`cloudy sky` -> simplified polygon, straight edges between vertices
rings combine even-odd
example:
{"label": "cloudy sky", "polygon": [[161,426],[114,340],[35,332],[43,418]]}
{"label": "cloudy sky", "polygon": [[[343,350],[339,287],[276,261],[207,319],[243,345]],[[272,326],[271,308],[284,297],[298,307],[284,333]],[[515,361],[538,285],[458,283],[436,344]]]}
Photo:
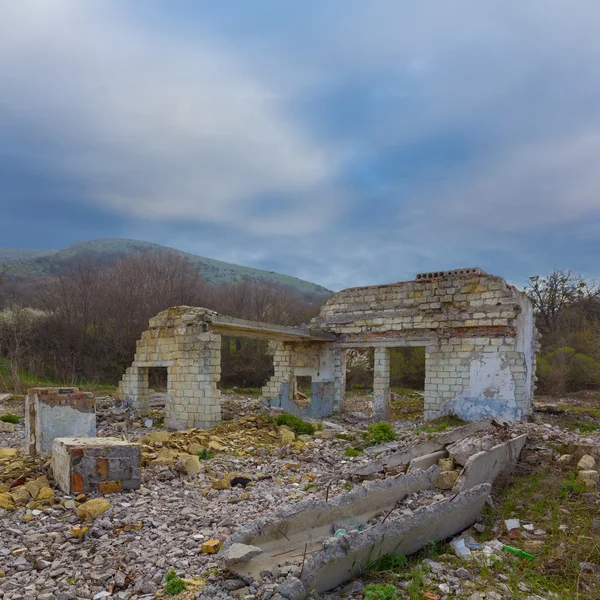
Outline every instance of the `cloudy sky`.
{"label": "cloudy sky", "polygon": [[520,285],[528,275],[561,267],[592,276],[600,275],[600,10],[597,0],[531,0],[523,2],[500,0],[342,0],[197,2],[193,0],[0,0],[0,247],[60,248],[82,240],[111,237],[143,239],[218,259],[296,275],[332,288],[409,279],[421,271],[478,266]]}

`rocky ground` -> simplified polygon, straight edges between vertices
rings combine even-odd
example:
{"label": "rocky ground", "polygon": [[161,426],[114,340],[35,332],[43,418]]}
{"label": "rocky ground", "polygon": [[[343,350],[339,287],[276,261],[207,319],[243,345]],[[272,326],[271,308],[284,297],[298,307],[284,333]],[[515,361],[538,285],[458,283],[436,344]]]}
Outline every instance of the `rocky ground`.
{"label": "rocky ground", "polygon": [[[0,497],[6,500],[0,511],[0,597],[7,600],[119,598],[127,599],[164,597],[165,574],[172,568],[188,585],[178,598],[252,598],[270,600],[293,598],[297,566],[284,563],[260,581],[244,582],[224,571],[218,554],[202,552],[203,543],[211,539],[223,540],[249,522],[287,504],[308,498],[331,498],[363,483],[349,474],[373,458],[360,450],[367,444],[367,416],[357,410],[325,422],[314,435],[298,435],[277,426],[265,415],[258,398],[226,394],[224,415],[237,417],[210,431],[164,433],[164,395],[153,394],[151,420],[137,420],[117,399],[98,397],[98,435],[142,439],[144,456],[143,487],[135,492],[106,496],[105,510],[92,521],[80,516],[88,498],[69,498],[54,486],[47,460],[30,460],[10,450],[0,450]],[[365,598],[369,600],[468,598],[472,600],[510,598],[600,598],[600,494],[577,477],[579,459],[586,454],[600,461],[600,439],[594,401],[585,397],[582,410],[580,399],[543,402],[555,407],[536,414],[535,423],[513,425],[511,431],[530,435],[516,473],[495,485],[492,504],[464,540],[470,555],[460,558],[451,543],[433,544],[415,556],[374,563],[364,576],[323,597]],[[424,425],[415,410],[415,399],[395,398],[393,426],[401,449],[451,429],[453,420]],[[0,448],[20,449],[25,441],[23,419],[12,431],[6,426],[0,433]],[[0,406],[0,413],[23,415],[23,399],[15,398]],[[505,543],[536,556],[534,560],[513,555],[501,548]],[[12,504],[5,497],[27,486],[29,491]],[[505,520],[518,519],[518,527],[508,531]],[[203,449],[205,460],[189,460]],[[351,408],[364,408],[359,399]],[[417,505],[418,496],[406,500]]]}

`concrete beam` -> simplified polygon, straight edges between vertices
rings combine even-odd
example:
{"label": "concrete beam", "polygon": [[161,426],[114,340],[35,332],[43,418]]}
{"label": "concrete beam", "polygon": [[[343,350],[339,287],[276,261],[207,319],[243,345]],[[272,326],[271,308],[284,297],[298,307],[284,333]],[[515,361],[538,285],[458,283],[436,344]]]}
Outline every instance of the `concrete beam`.
{"label": "concrete beam", "polygon": [[316,329],[311,329],[307,327],[294,327],[253,321],[220,315],[210,316],[208,320],[211,332],[222,335],[240,337],[247,337],[255,339],[265,339],[275,341],[311,341],[329,342],[337,340],[337,335],[329,333]]}

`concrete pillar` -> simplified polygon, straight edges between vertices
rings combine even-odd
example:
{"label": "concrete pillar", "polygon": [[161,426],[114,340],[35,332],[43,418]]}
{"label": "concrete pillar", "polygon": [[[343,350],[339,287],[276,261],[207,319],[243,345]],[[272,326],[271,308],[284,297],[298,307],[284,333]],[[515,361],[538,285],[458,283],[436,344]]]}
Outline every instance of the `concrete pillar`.
{"label": "concrete pillar", "polygon": [[134,409],[137,416],[148,416],[150,411],[149,396],[149,375],[148,368],[138,367],[134,365],[131,372],[130,379],[130,384],[131,404]]}
{"label": "concrete pillar", "polygon": [[373,417],[378,420],[389,420],[390,414],[390,388],[389,384],[390,378],[390,352],[388,348],[376,348],[374,358],[374,373],[373,390],[372,413]]}
{"label": "concrete pillar", "polygon": [[343,413],[344,411],[345,388],[346,384],[346,350],[337,348],[333,350],[334,356],[333,381],[334,381],[334,397],[333,410],[337,413]]}

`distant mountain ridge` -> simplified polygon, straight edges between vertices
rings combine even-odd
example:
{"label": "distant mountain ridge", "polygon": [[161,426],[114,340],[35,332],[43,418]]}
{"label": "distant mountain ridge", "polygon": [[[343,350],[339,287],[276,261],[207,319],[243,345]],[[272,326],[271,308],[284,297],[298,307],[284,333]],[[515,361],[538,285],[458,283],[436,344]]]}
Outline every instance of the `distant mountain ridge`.
{"label": "distant mountain ridge", "polygon": [[171,252],[189,259],[192,263],[197,264],[205,279],[212,284],[232,283],[244,280],[259,280],[276,283],[289,287],[304,295],[313,296],[329,295],[331,291],[322,286],[292,276],[234,264],[196,255],[165,246],[144,241],[116,238],[107,238],[77,243],[60,250],[0,249],[0,270],[17,279],[25,279],[45,275],[58,275],[65,272],[69,265],[80,259],[90,260],[100,266],[112,264],[116,258],[124,258],[145,252],[154,252],[158,253]]}

